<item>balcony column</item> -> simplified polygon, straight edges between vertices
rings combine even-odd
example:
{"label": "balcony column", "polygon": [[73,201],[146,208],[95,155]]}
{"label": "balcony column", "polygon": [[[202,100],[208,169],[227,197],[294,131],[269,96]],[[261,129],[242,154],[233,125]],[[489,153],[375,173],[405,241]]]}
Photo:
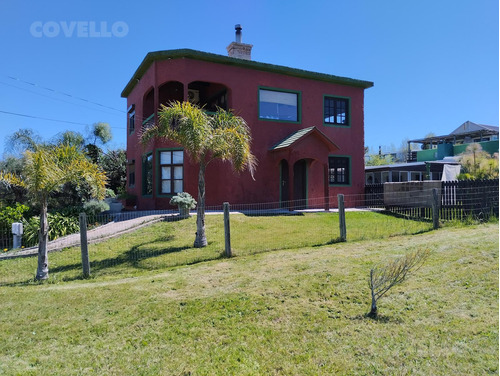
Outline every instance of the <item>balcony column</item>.
{"label": "balcony column", "polygon": [[189,97],[188,96],[188,88],[189,90],[188,85],[189,87],[188,83],[184,83],[183,81],[182,85],[183,83],[183,102],[187,102]]}
{"label": "balcony column", "polygon": [[158,109],[160,105],[159,100],[159,88],[156,84],[156,81],[153,89],[154,95],[153,101],[154,103],[154,123],[152,124],[157,124],[158,116]]}

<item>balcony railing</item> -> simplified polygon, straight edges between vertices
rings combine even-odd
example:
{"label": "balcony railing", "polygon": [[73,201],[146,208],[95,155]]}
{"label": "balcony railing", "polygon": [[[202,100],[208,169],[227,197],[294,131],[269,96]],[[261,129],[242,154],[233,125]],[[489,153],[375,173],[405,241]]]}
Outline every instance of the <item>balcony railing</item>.
{"label": "balcony railing", "polygon": [[143,130],[148,128],[152,126],[154,123],[154,113],[153,113],[142,122],[142,128]]}

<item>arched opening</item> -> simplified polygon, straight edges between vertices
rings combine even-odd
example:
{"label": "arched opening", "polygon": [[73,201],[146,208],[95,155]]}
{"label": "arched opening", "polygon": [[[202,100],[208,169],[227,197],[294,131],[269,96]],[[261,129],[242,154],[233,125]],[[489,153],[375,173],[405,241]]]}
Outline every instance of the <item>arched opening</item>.
{"label": "arched opening", "polygon": [[215,112],[218,107],[228,111],[228,91],[227,87],[221,84],[201,81],[195,81],[188,84],[188,99],[189,101],[202,107],[209,112]]}
{"label": "arched opening", "polygon": [[143,103],[142,110],[143,108],[142,121],[142,125],[146,127],[153,123],[154,121],[154,89],[152,88],[144,95],[143,99]]}
{"label": "arched opening", "polygon": [[290,200],[289,195],[289,167],[288,163],[284,158],[280,163],[280,201],[284,207],[286,204],[287,206],[286,202]]}
{"label": "arched opening", "polygon": [[180,82],[176,81],[170,81],[163,84],[159,87],[159,104],[167,105],[171,102],[176,101],[182,102],[184,93],[183,94],[184,89],[184,85]]}
{"label": "arched opening", "polygon": [[294,206],[298,209],[307,207],[307,162],[305,159],[301,159],[294,164],[293,169],[293,182],[294,186],[293,193],[294,197],[293,198],[296,202]]}

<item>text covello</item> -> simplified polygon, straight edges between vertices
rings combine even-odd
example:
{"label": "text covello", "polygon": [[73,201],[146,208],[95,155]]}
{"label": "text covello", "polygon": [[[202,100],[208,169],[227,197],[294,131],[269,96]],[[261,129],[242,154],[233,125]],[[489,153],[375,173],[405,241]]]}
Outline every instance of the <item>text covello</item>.
{"label": "text covello", "polygon": [[36,21],[31,24],[30,30],[31,35],[37,38],[47,37],[48,38],[63,37],[70,38],[74,37],[81,38],[107,38],[116,37],[120,38],[124,37],[128,34],[129,30],[128,24],[122,21],[118,21],[110,24],[106,21],[102,21],[98,22],[94,21],[50,21],[44,22],[40,21]]}

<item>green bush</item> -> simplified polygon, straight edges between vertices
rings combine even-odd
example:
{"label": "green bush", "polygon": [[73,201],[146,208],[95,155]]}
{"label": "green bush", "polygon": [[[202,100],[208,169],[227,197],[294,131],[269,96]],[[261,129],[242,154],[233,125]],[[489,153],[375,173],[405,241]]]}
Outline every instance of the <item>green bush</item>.
{"label": "green bush", "polygon": [[[48,222],[49,228],[48,235],[50,241],[64,236],[79,232],[79,222],[78,218],[63,215],[59,213],[48,213]],[[30,247],[38,243],[38,233],[40,225],[40,217],[35,216],[23,221],[24,232],[23,237],[23,243]]]}
{"label": "green bush", "polygon": [[172,197],[170,201],[170,205],[175,205],[179,207],[180,208],[193,209],[195,208],[197,203],[196,201],[189,193],[185,192],[181,192]]}
{"label": "green bush", "polygon": [[21,221],[23,217],[24,213],[25,213],[29,210],[28,206],[22,204],[16,203],[15,207],[9,206],[0,209],[0,227],[10,227],[12,223]]}
{"label": "green bush", "polygon": [[85,212],[88,216],[94,216],[104,211],[109,210],[109,206],[106,202],[97,200],[91,200],[89,201],[84,203],[83,208]]}

